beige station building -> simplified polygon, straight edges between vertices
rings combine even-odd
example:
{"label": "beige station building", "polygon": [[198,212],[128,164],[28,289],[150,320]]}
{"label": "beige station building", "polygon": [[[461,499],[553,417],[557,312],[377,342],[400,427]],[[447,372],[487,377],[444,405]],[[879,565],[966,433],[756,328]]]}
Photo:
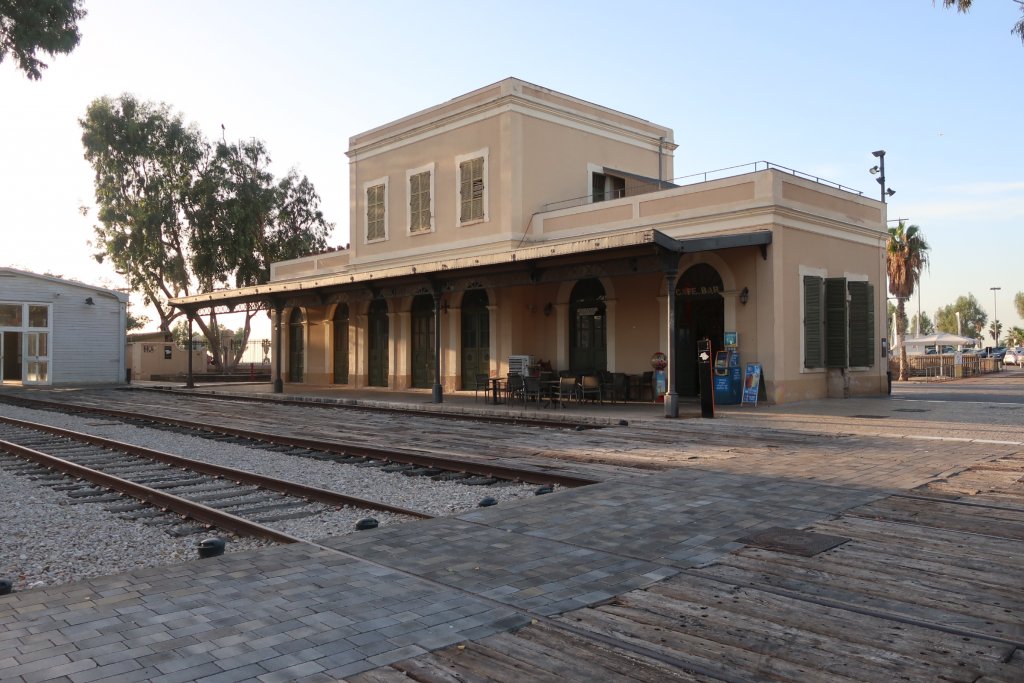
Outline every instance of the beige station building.
{"label": "beige station building", "polygon": [[715,352],[734,340],[740,363],[759,362],[768,402],[886,394],[885,299],[886,204],[841,186],[765,162],[673,181],[676,146],[671,129],[511,77],[349,139],[350,247],[273,264],[269,284],[179,298],[171,302],[191,314],[254,302],[272,309],[277,382],[389,390],[432,389],[435,402],[451,391],[473,389],[480,376],[503,377],[521,357],[561,372],[625,374],[646,401],[654,353],[668,355],[666,414],[674,414],[676,396],[696,396],[698,343],[706,338]]}

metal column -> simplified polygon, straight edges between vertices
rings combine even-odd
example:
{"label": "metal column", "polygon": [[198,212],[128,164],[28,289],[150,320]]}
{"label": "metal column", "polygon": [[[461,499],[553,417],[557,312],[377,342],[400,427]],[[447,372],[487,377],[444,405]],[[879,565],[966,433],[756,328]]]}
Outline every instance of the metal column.
{"label": "metal column", "polygon": [[666,256],[665,261],[671,261],[671,265],[665,266],[665,273],[667,289],[667,311],[668,345],[666,357],[666,392],[664,399],[665,418],[678,418],[678,397],[675,386],[676,344],[677,333],[676,329],[675,304],[676,300],[675,293],[677,275],[678,271],[675,264],[678,260],[678,254],[670,253]]}
{"label": "metal column", "polygon": [[283,381],[281,373],[282,320],[283,310],[283,304],[279,301],[274,302],[276,336],[275,334],[274,362],[275,368],[275,377],[273,385],[273,393],[283,393]]}
{"label": "metal column", "polygon": [[432,403],[443,403],[443,390],[440,382],[441,364],[441,292],[440,287],[435,286],[433,290],[434,316],[434,382],[432,388]]}

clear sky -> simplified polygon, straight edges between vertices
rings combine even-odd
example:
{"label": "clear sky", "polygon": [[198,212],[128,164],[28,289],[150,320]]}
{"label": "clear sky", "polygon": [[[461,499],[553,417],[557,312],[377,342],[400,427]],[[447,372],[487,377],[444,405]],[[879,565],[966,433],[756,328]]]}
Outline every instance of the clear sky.
{"label": "clear sky", "polygon": [[91,259],[92,217],[80,215],[79,206],[93,206],[92,171],[83,157],[78,123],[91,99],[130,92],[145,100],[166,102],[216,139],[223,123],[229,139],[265,139],[280,175],[293,165],[315,183],[327,218],[336,225],[330,244],[348,243],[348,137],[510,76],[638,116],[675,129],[677,177],[762,159],[823,177],[877,198],[871,151],[885,148],[888,185],[895,189],[888,215],[920,225],[932,247],[930,268],[921,281],[920,307],[928,314],[971,292],[991,317],[993,305],[1005,326],[1024,325],[1013,309],[1013,295],[1024,290],[1024,132],[1023,45],[1009,30],[1021,14],[1012,0],[980,0],[967,16],[936,7],[928,0],[797,1],[679,0],[672,2],[462,2],[190,0],[86,0],[81,44],[73,53],[52,60],[41,81],[30,81],[7,59],[0,66],[0,265],[51,273],[113,288],[123,284],[113,271]]}

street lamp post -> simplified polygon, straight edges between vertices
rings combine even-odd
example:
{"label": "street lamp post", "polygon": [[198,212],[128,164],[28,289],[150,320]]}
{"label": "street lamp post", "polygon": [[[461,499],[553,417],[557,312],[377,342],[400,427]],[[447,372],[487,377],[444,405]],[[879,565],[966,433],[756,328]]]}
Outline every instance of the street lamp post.
{"label": "street lamp post", "polygon": [[868,170],[873,175],[877,174],[880,176],[875,180],[880,184],[881,196],[881,200],[884,204],[888,198],[895,194],[894,190],[886,187],[884,159],[886,154],[885,150],[878,150],[871,153],[879,160],[879,164]]}
{"label": "street lamp post", "polygon": [[999,348],[999,329],[997,311],[996,305],[997,301],[997,293],[1002,287],[989,287],[993,292],[993,300],[994,304],[993,311],[993,332],[995,341],[994,348]]}

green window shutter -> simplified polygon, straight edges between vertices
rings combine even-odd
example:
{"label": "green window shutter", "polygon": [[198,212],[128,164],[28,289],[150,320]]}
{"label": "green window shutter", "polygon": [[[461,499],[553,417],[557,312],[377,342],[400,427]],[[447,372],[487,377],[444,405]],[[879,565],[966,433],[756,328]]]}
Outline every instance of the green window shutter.
{"label": "green window shutter", "polygon": [[483,219],[483,203],[484,181],[483,176],[483,156],[460,163],[460,193],[461,207],[460,222]]}
{"label": "green window shutter", "polygon": [[430,231],[430,172],[426,171],[410,176],[409,180],[410,190],[410,232]]}
{"label": "green window shutter", "polygon": [[385,186],[382,184],[367,188],[366,194],[367,212],[367,233],[366,237],[368,241],[384,238],[385,196],[384,190]]}
{"label": "green window shutter", "polygon": [[461,206],[460,221],[464,222],[472,219],[471,204],[472,174],[470,161],[465,161],[460,163],[460,200]]}
{"label": "green window shutter", "polygon": [[845,278],[826,278],[825,283],[825,366],[832,368],[847,368],[849,359],[848,334],[847,283]]}
{"label": "green window shutter", "polygon": [[870,367],[874,365],[874,351],[875,345],[873,288],[869,283],[861,281],[847,283],[850,295],[849,327],[850,365],[854,367]]}
{"label": "green window shutter", "polygon": [[820,368],[824,366],[823,353],[823,311],[822,278],[815,276],[803,276],[804,302],[804,368]]}

